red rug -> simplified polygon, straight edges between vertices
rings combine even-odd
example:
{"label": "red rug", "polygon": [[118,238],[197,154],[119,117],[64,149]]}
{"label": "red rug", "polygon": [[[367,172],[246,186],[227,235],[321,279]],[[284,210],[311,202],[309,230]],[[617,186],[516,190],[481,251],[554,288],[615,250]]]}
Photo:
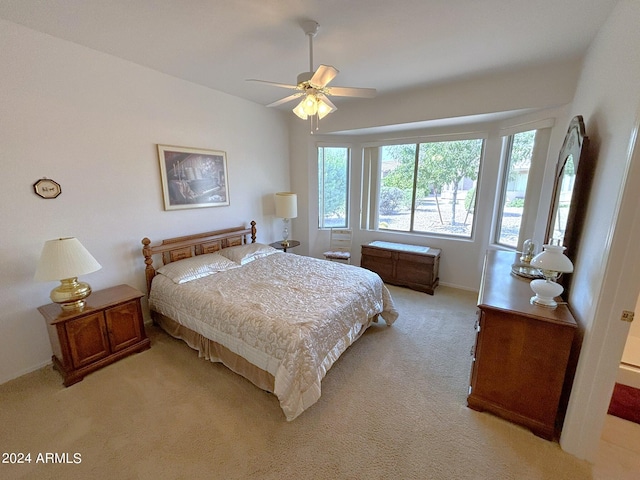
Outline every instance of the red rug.
{"label": "red rug", "polygon": [[608,413],[615,416],[640,424],[640,389],[633,388],[622,384],[616,383],[609,408]]}

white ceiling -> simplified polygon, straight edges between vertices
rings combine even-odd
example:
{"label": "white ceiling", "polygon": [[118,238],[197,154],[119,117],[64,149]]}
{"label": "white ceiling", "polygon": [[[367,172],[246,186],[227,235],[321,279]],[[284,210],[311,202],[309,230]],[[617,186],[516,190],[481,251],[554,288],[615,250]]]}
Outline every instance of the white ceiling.
{"label": "white ceiling", "polygon": [[582,55],[618,0],[256,0],[0,0],[0,18],[199,84],[262,104],[267,104],[287,95],[288,90],[244,81],[253,78],[290,84],[309,67],[308,40],[300,26],[302,20],[312,19],[320,23],[320,30],[314,40],[314,67],[321,63],[335,66],[340,72],[331,86],[375,87],[380,95],[495,71],[572,59]]}

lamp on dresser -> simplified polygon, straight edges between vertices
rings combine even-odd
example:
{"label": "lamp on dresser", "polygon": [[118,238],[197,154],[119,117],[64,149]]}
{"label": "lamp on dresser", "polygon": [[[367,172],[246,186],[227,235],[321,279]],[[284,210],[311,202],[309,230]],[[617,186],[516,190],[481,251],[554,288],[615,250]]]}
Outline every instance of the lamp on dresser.
{"label": "lamp on dresser", "polygon": [[67,237],[50,240],[45,242],[35,274],[35,281],[51,281],[58,280],[62,283],[52,290],[50,296],[51,300],[60,305],[63,310],[68,311],[83,310],[85,303],[84,299],[91,294],[91,287],[86,282],[78,282],[78,276],[94,272],[103,268],[81,243],[76,237]]}
{"label": "lamp on dresser", "polygon": [[275,205],[276,217],[283,218],[283,239],[281,243],[283,247],[288,247],[289,243],[288,239],[289,233],[288,225],[291,218],[297,218],[297,194],[290,192],[279,192],[275,194]]}
{"label": "lamp on dresser", "polygon": [[548,244],[543,246],[543,251],[532,258],[530,263],[532,267],[539,269],[545,279],[540,279],[532,280],[530,286],[536,295],[531,298],[531,303],[547,307],[554,308],[558,305],[554,298],[560,296],[565,288],[556,281],[562,273],[569,273],[573,272],[573,265],[569,258],[564,255],[565,247],[560,245]]}

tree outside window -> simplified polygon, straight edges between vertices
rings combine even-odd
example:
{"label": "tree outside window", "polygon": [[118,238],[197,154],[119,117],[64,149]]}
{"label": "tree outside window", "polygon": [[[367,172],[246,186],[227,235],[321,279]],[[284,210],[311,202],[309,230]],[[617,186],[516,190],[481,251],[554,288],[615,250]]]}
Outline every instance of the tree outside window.
{"label": "tree outside window", "polygon": [[478,177],[483,148],[483,139],[465,140],[382,146],[381,151],[381,184],[378,207],[378,229],[441,234],[467,237],[471,237],[475,200],[475,185]]}
{"label": "tree outside window", "polygon": [[319,215],[319,228],[348,228],[348,205],[349,167],[350,149],[346,147],[318,147]]}

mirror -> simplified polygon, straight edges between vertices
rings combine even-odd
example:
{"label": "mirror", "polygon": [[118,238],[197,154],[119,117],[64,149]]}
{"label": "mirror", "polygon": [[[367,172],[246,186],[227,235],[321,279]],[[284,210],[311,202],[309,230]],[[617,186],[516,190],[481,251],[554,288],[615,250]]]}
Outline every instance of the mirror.
{"label": "mirror", "polygon": [[565,236],[569,211],[575,180],[575,165],[573,159],[573,155],[569,154],[558,176],[560,182],[557,194],[557,204],[551,212],[550,217],[551,229],[547,237],[552,241],[556,239],[562,244]]}
{"label": "mirror", "polygon": [[[545,243],[556,243],[566,247],[565,253],[575,264],[581,230],[585,215],[591,182],[594,171],[593,162],[588,153],[589,140],[585,133],[584,121],[582,116],[576,116],[571,121],[560,152],[556,172],[552,200],[548,218],[545,239]],[[570,276],[564,275],[559,282],[567,289]]]}

